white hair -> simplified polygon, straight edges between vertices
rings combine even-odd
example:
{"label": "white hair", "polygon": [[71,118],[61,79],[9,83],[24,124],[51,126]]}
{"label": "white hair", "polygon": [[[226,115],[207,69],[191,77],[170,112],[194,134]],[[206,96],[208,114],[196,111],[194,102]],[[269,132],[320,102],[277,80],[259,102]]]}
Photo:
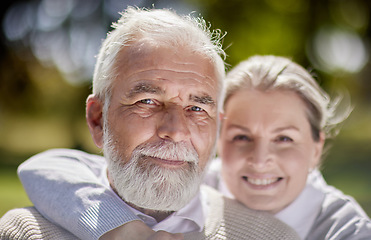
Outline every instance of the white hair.
{"label": "white hair", "polygon": [[341,97],[335,98],[332,101],[329,96],[319,85],[309,72],[299,65],[287,58],[275,56],[253,56],[239,64],[227,74],[226,81],[226,97],[224,103],[225,106],[229,98],[236,92],[242,89],[256,89],[262,91],[277,90],[288,90],[296,92],[303,100],[307,106],[307,116],[311,126],[313,139],[318,141],[320,131],[323,131],[327,137],[334,137],[338,132],[338,125],[348,117],[352,109],[348,101],[342,109],[338,108]]}
{"label": "white hair", "polygon": [[225,76],[224,52],[221,45],[221,40],[223,36],[219,30],[210,31],[204,19],[200,17],[186,16],[180,16],[168,9],[144,9],[129,7],[121,14],[122,16],[117,23],[113,24],[114,30],[109,33],[103,42],[98,56],[93,78],[93,94],[97,96],[103,101],[109,101],[111,96],[111,86],[118,73],[116,66],[116,62],[120,51],[124,48],[140,41],[155,47],[164,46],[177,48],[186,46],[190,50],[206,56],[215,67],[215,71],[218,79],[218,88],[219,92],[218,99],[220,104],[223,101],[224,93],[223,81]]}

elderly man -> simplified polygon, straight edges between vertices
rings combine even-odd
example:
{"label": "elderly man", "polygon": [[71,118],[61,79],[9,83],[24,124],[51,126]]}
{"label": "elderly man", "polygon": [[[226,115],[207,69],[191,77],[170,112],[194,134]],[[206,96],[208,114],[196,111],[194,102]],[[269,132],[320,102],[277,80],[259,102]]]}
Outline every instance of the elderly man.
{"label": "elderly man", "polygon": [[[104,151],[104,158],[71,150],[61,150],[44,153],[40,159],[53,158],[59,162],[50,169],[48,161],[33,172],[32,181],[25,185],[31,200],[45,196],[45,202],[36,201],[36,209],[28,208],[9,211],[0,221],[0,233],[3,238],[52,238],[67,239],[77,237],[84,239],[135,239],[124,234],[129,233],[123,224],[131,220],[141,219],[156,232],[144,230],[134,236],[145,239],[150,236],[157,238],[181,239],[183,236],[169,233],[183,233],[186,239],[296,239],[295,233],[285,225],[267,214],[254,212],[206,187],[200,188],[206,166],[214,154],[218,122],[218,111],[221,106],[223,95],[224,62],[220,56],[223,52],[217,32],[210,33],[203,20],[179,16],[168,10],[144,10],[129,7],[104,41],[97,59],[93,82],[93,94],[87,98],[86,118],[94,143]],[[82,173],[87,170],[74,162],[81,159],[100,181],[100,185],[86,179],[86,184],[81,189],[76,169],[66,174],[70,174],[67,181],[60,181],[58,165],[81,168]],[[46,189],[39,184],[46,176],[53,184]],[[101,201],[105,195],[112,196],[112,202]],[[22,181],[27,183],[27,172],[22,175]],[[70,189],[60,193],[57,189]],[[29,232],[28,227],[35,229]],[[50,220],[43,218],[40,213]]]}

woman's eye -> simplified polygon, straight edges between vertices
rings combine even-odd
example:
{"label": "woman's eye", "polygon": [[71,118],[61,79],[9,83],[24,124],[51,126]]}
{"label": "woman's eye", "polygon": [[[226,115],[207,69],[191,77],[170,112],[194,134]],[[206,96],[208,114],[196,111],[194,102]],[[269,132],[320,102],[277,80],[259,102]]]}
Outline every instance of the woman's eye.
{"label": "woman's eye", "polygon": [[198,112],[202,112],[203,110],[203,109],[197,106],[193,106],[189,109],[192,111]]}
{"label": "woman's eye", "polygon": [[250,141],[250,138],[245,135],[237,135],[233,137],[233,141]]}
{"label": "woman's eye", "polygon": [[280,138],[279,136],[277,140],[280,142],[293,142],[293,139],[289,137],[285,136],[280,136]]}

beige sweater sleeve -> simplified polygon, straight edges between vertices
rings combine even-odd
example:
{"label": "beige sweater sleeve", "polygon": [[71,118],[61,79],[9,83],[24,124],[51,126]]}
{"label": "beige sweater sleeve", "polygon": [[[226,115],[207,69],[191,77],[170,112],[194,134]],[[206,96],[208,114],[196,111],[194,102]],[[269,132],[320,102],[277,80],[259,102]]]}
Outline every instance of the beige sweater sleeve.
{"label": "beige sweater sleeve", "polygon": [[199,233],[189,233],[185,234],[185,240],[202,240],[200,239],[215,240],[223,239],[232,240],[300,240],[300,238],[295,231],[295,230],[279,220],[269,213],[256,211],[249,209],[235,200],[224,197],[217,191],[207,186],[202,186],[201,191],[208,196],[208,201],[209,209],[208,214],[203,232]]}
{"label": "beige sweater sleeve", "polygon": [[11,210],[6,213],[0,220],[0,240],[38,240],[42,239],[51,240],[74,240],[79,239],[64,229],[58,226],[53,224],[47,220],[33,207],[28,207],[26,208],[20,208]]}
{"label": "beige sweater sleeve", "polygon": [[[204,185],[202,188],[203,194],[207,194],[208,204],[209,208],[203,232],[197,233],[185,233],[185,240],[258,240],[298,240],[300,239],[294,230],[268,213],[254,211],[247,208],[243,205],[234,200],[224,197],[213,189]],[[44,218],[34,207],[29,207],[10,210],[0,220],[0,240],[7,240],[23,239],[32,240],[41,239],[50,240],[67,240],[78,239],[74,235]]]}

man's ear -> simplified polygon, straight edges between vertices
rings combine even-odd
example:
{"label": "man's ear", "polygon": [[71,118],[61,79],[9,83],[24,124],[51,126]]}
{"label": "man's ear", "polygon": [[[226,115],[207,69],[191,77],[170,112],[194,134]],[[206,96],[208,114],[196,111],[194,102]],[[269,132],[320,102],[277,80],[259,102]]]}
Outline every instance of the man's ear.
{"label": "man's ear", "polygon": [[101,100],[97,97],[95,95],[91,95],[87,98],[86,109],[86,118],[89,129],[90,132],[94,142],[97,147],[102,148],[103,146],[103,113],[102,115],[103,109],[103,104]]}

